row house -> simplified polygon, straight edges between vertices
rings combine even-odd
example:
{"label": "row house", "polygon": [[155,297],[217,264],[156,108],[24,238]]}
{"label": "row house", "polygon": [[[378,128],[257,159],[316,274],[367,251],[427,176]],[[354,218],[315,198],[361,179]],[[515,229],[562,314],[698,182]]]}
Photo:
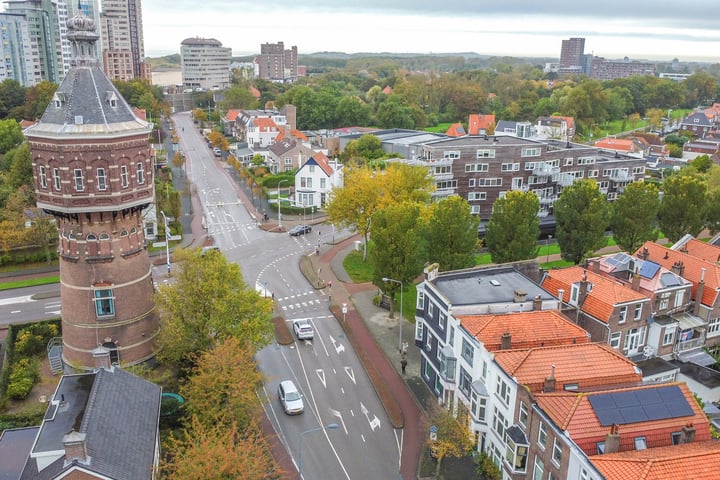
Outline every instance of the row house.
{"label": "row house", "polygon": [[[710,423],[685,383],[672,384],[633,386],[592,391],[549,391],[537,394],[527,393],[528,400],[533,401],[528,417],[528,449],[527,470],[532,473],[528,478],[573,479],[602,479],[606,477],[595,467],[594,460],[616,452],[647,451],[656,448],[710,440]],[[651,478],[642,476],[633,478]]]}
{"label": "row house", "polygon": [[704,138],[710,131],[714,129],[714,122],[702,111],[696,111],[691,113],[682,119],[679,124],[679,129],[692,132],[695,138]]}
{"label": "row house", "polygon": [[657,480],[677,480],[681,478],[695,479],[712,478],[720,471],[720,442],[713,440],[698,441],[664,447],[660,447],[606,454],[592,457],[591,461],[596,470],[602,475],[605,480],[636,480],[642,478]]}
{"label": "row house", "polygon": [[495,131],[496,123],[495,114],[470,114],[468,121],[468,134],[472,136],[491,134]]}
{"label": "row house", "polygon": [[648,318],[651,314],[650,298],[646,295],[612,279],[600,275],[579,266],[547,271],[541,283],[543,288],[560,299],[564,311],[591,335],[592,341],[604,343],[628,356],[642,354],[647,343]]}
{"label": "row house", "polygon": [[319,209],[323,208],[327,202],[332,191],[336,188],[342,188],[344,184],[344,170],[342,165],[335,160],[330,160],[324,153],[315,153],[308,160],[304,162],[295,175],[295,180],[294,203],[296,207]]}
{"label": "row house", "polygon": [[503,135],[489,136],[471,136],[441,139],[423,144],[420,154],[409,162],[428,167],[433,178],[435,189],[433,194],[437,199],[456,194],[467,200],[474,214],[485,220],[491,218],[493,202],[510,190],[533,191],[539,197],[541,205],[540,216],[544,217],[552,212],[552,206],[564,188],[583,178],[595,179],[602,193],[610,200],[615,200],[629,183],[644,180],[646,162],[641,159],[608,152],[584,145],[567,142],[541,141]]}
{"label": "row house", "polygon": [[261,118],[270,119],[277,129],[284,128],[286,124],[290,124],[292,129],[293,124],[285,114],[277,110],[245,109],[247,110],[242,110],[236,115],[235,128],[235,135],[240,142],[245,142],[250,143],[248,136],[250,127],[254,120]]}
{"label": "row house", "polygon": [[298,137],[290,136],[277,141],[268,147],[265,162],[268,167],[273,174],[288,171],[295,171],[317,153]]}
{"label": "row house", "polygon": [[691,297],[692,283],[676,273],[663,267],[657,263],[639,258],[622,252],[588,260],[587,268],[593,272],[609,278],[650,298],[650,316],[648,320],[648,332],[643,353],[645,357],[659,356],[665,359],[671,359],[674,353],[675,345],[679,338],[680,323],[687,316],[692,304]]}
{"label": "row house", "polygon": [[[547,392],[575,392],[641,384],[641,376],[634,364],[606,345],[588,342],[512,350],[502,350],[494,352],[492,361],[489,365],[487,377],[495,382],[498,386],[489,400],[493,415],[486,449],[497,465],[501,466],[505,478],[525,478],[531,471],[531,440],[534,436],[531,430],[532,410],[535,396]],[[550,446],[557,451],[559,441],[548,430],[543,441],[550,454]],[[544,458],[541,452],[535,452],[536,456]],[[554,478],[571,478],[564,476],[557,476]],[[558,462],[556,451],[554,460]]]}
{"label": "row house", "polygon": [[229,109],[221,119],[221,123],[223,127],[224,134],[229,137],[236,137],[236,124],[238,115],[243,111],[239,109]]}

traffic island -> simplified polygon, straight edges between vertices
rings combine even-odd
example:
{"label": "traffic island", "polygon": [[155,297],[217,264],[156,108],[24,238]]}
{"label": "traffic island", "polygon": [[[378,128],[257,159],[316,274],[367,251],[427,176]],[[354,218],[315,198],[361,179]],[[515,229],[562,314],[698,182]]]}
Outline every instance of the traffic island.
{"label": "traffic island", "polygon": [[294,338],[290,330],[287,325],[285,318],[281,316],[277,316],[272,318],[272,322],[274,326],[275,335],[277,343],[281,345],[289,345],[294,343]]}

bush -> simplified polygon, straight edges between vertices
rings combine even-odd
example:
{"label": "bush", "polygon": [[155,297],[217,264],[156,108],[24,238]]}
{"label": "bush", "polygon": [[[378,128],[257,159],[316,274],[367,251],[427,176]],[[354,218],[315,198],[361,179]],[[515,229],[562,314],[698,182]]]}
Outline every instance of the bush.
{"label": "bush", "polygon": [[20,358],[13,366],[10,374],[8,387],[6,392],[9,397],[16,400],[23,400],[27,398],[34,384],[39,380],[40,376],[39,366],[37,362],[24,358]]}
{"label": "bush", "polygon": [[45,352],[46,346],[51,338],[59,336],[59,330],[56,324],[44,322],[29,325],[21,329],[17,336],[15,344],[15,354],[19,357],[31,357]]}

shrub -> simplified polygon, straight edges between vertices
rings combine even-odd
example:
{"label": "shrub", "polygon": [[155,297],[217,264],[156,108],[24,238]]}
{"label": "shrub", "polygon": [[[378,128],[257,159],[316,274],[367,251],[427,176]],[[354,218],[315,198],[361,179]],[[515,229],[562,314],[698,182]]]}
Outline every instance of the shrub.
{"label": "shrub", "polygon": [[6,392],[9,397],[16,400],[23,400],[27,398],[34,384],[39,380],[40,376],[39,366],[37,362],[26,358],[20,358],[13,366],[10,374],[8,387]]}
{"label": "shrub", "polygon": [[31,357],[45,352],[46,346],[50,339],[59,335],[58,326],[53,323],[44,322],[29,325],[25,327],[18,333],[15,344],[15,352],[18,357]]}

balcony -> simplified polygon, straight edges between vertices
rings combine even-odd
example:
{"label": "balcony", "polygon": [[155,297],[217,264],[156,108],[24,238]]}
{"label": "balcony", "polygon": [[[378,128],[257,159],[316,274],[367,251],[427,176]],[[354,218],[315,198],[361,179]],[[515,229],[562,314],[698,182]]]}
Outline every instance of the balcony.
{"label": "balcony", "polygon": [[516,190],[525,192],[529,191],[529,185],[525,184],[521,185],[513,185],[511,186],[511,190]]}
{"label": "balcony", "polygon": [[558,199],[557,195],[551,195],[547,196],[539,197],[539,200],[541,205],[552,205]]}
{"label": "balcony", "polygon": [[565,173],[560,173],[558,177],[558,184],[564,187],[571,186],[576,180],[576,176]]}
{"label": "balcony", "polygon": [[634,178],[631,174],[624,170],[613,170],[610,175],[610,180],[617,182],[632,182]]}
{"label": "balcony", "polygon": [[674,349],[675,353],[681,353],[690,350],[702,347],[705,343],[705,337],[698,337],[700,338],[695,338],[685,341],[681,341],[677,343]]}
{"label": "balcony", "polygon": [[541,176],[551,176],[560,173],[560,168],[551,166],[545,163],[540,163],[536,163],[535,168],[532,170],[534,175]]}

